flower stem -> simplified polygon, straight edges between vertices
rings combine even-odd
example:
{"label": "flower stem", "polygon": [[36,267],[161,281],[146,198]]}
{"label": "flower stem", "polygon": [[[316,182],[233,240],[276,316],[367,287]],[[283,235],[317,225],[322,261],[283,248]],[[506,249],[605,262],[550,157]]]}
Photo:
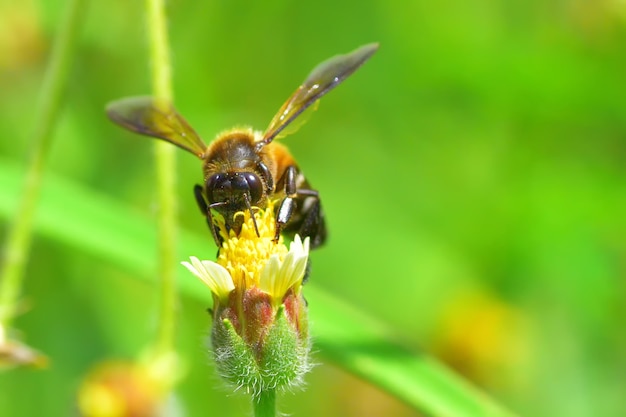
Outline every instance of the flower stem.
{"label": "flower stem", "polygon": [[257,417],[276,417],[276,389],[265,389],[267,390],[262,390],[258,397],[253,398],[254,416]]}
{"label": "flower stem", "polygon": [[[175,191],[175,148],[165,142],[155,141],[155,157],[158,207],[158,253],[161,288],[159,312],[160,317],[156,344],[157,352],[165,353],[172,351],[174,343],[176,294],[175,289],[175,268],[178,264],[176,260],[176,225],[175,216],[176,212]],[[173,102],[173,96],[171,82],[171,68],[168,44],[168,38],[165,8],[163,0],[146,0],[152,77],[152,87],[154,96],[158,102],[169,103]]]}
{"label": "flower stem", "polygon": [[51,56],[45,74],[30,145],[32,151],[16,215],[8,233],[3,255],[4,264],[0,273],[0,325],[9,328],[19,309],[19,298],[23,281],[25,266],[31,244],[33,219],[35,214],[41,186],[42,176],[52,139],[52,134],[60,108],[80,27],[84,20],[82,16],[85,8],[86,0],[68,0],[63,21],[51,52]]}

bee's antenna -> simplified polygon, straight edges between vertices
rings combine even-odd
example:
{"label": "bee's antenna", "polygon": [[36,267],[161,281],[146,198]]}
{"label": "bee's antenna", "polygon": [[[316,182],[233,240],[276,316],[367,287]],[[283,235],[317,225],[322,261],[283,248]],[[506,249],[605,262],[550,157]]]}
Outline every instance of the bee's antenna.
{"label": "bee's antenna", "polygon": [[248,209],[253,222],[257,237],[260,237],[260,234],[257,225],[256,219],[253,212],[252,207],[250,203],[250,194],[251,193],[248,192],[244,193],[244,198],[246,205],[247,209]]}

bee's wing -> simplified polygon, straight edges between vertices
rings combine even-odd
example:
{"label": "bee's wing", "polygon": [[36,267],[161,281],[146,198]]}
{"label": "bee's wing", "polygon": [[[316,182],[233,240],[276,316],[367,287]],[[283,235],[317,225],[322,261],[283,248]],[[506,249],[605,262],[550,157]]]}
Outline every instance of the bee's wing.
{"label": "bee's wing", "polygon": [[316,66],[303,83],[282,106],[270,123],[260,144],[268,144],[299,115],[310,106],[348,77],[374,54],[378,48],[377,42],[363,46],[347,54],[333,57]]}
{"label": "bee's wing", "polygon": [[205,153],[206,145],[182,116],[169,104],[163,104],[148,96],[123,98],[109,103],[106,108],[107,115],[115,123],[127,129],[140,134],[165,140],[190,152],[201,158]]}

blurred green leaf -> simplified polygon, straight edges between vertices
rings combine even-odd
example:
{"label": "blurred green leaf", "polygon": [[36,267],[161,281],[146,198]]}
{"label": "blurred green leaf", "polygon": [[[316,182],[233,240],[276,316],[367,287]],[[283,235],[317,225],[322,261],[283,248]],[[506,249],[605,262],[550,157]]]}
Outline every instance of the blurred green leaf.
{"label": "blurred green leaf", "polygon": [[[313,284],[306,287],[307,298],[310,302],[315,334],[314,340],[321,353],[347,370],[367,380],[416,408],[437,416],[453,417],[494,416],[508,416],[512,415],[475,388],[424,353],[416,353],[393,342],[395,332],[357,308],[317,288]],[[36,229],[51,238],[80,250],[92,253],[105,261],[117,264],[133,272],[140,278],[155,281],[156,255],[154,224],[150,219],[105,196],[51,174],[46,179],[36,221]],[[0,165],[0,182],[5,185],[0,197],[0,215],[7,220],[13,217],[23,171],[10,161],[4,159]],[[210,238],[206,233],[204,237],[186,232],[181,232],[181,259],[202,252]],[[211,293],[190,279],[178,279],[180,291],[209,303]]]}

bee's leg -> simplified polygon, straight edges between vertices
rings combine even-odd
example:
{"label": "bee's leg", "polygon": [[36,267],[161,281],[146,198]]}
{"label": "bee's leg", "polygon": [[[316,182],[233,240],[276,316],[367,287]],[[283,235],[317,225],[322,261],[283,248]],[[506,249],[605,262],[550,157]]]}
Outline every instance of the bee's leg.
{"label": "bee's leg", "polygon": [[268,194],[271,193],[274,188],[274,180],[269,169],[265,163],[263,162],[258,162],[257,164],[257,168],[258,170],[261,174],[266,183],[266,191]]}
{"label": "bee's leg", "polygon": [[[296,231],[302,239],[310,236],[310,247],[313,249],[322,245],[326,238],[326,233],[325,220],[318,192],[308,188],[308,184],[304,178],[299,172],[297,166],[291,166],[286,169],[284,174],[277,183],[277,191],[284,190],[285,196],[278,208],[276,219],[276,227],[275,240],[278,240],[281,232],[285,227],[290,231]],[[295,223],[286,225],[293,217],[296,217]],[[298,183],[302,188],[298,189]]]}
{"label": "bee's leg", "polygon": [[306,237],[310,237],[310,246],[312,250],[322,245],[326,239],[325,217],[321,206],[321,202],[318,193],[313,190],[300,190],[297,195],[303,195],[308,197],[304,201],[304,207],[301,208],[304,215],[299,226],[298,233],[302,238]]}
{"label": "bee's leg", "polygon": [[281,202],[276,215],[276,227],[274,241],[278,241],[282,228],[286,225],[293,215],[295,207],[296,187],[297,168],[294,166],[289,166],[281,178],[278,183],[278,187],[284,188],[285,196]]}
{"label": "bee's leg", "polygon": [[306,267],[305,265],[305,270],[302,282],[303,285],[307,282],[311,271],[311,260],[310,256],[307,260]]}
{"label": "bee's leg", "polygon": [[202,186],[198,185],[194,185],[194,193],[198,207],[199,207],[203,215],[205,216],[207,224],[211,232],[215,242],[218,247],[218,256],[219,254],[219,249],[222,243],[222,240],[215,225],[213,221],[213,217],[210,209],[204,197],[203,190]]}
{"label": "bee's leg", "polygon": [[194,194],[198,206],[203,215],[207,216],[207,213],[209,210],[208,204],[207,204],[203,194],[203,189],[201,185],[197,184],[194,187]]}

